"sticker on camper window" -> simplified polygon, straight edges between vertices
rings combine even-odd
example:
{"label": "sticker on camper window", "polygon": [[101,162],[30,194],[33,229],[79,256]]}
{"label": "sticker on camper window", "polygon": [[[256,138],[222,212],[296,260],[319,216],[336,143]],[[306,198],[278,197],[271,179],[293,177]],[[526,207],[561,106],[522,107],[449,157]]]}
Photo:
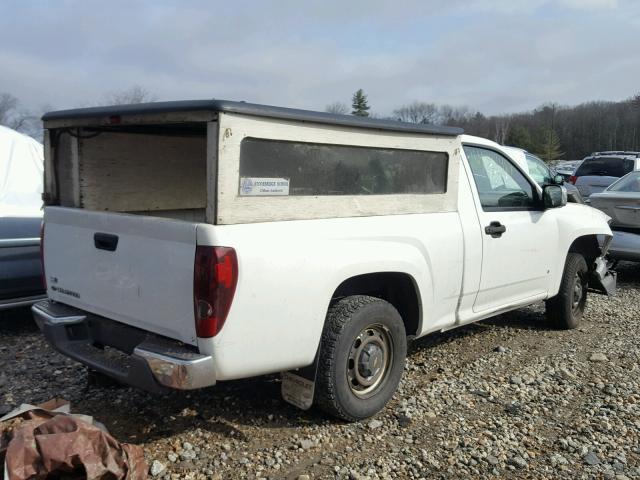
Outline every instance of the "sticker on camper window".
{"label": "sticker on camper window", "polygon": [[264,196],[285,195],[289,195],[289,179],[285,178],[244,177],[243,177],[240,180],[240,196]]}

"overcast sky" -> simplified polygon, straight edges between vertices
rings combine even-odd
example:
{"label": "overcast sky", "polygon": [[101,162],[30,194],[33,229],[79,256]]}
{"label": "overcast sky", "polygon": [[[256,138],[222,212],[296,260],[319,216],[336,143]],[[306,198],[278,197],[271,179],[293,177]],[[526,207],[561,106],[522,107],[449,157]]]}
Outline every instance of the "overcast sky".
{"label": "overcast sky", "polygon": [[597,99],[620,100],[640,91],[640,0],[376,0],[188,1],[0,0],[0,91],[14,94],[30,109],[46,104],[59,109],[96,103],[104,94],[139,84],[154,93],[160,101],[212,97],[322,110],[334,100],[349,103],[351,94],[360,87],[367,93],[374,112],[383,115],[413,100],[469,106],[487,113],[514,112],[530,109],[549,101],[568,105]]}

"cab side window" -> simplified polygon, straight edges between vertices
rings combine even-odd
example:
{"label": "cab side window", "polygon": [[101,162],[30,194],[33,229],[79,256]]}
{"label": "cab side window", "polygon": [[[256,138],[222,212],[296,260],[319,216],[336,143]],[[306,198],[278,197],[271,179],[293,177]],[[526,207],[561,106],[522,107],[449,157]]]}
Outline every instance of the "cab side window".
{"label": "cab side window", "polygon": [[534,188],[525,177],[507,158],[495,151],[481,147],[465,146],[464,150],[473,174],[483,210],[492,209],[532,209],[535,204]]}

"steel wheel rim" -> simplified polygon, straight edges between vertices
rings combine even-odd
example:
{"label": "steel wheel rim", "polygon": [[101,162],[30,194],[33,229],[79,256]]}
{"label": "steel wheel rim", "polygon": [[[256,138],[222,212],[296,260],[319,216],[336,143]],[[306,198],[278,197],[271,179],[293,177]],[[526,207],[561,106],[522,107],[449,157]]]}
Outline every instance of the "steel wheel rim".
{"label": "steel wheel rim", "polygon": [[347,360],[347,378],[351,393],[360,398],[368,398],[375,394],[384,384],[393,363],[393,342],[389,330],[382,324],[373,324],[364,328],[356,337],[352,343]]}
{"label": "steel wheel rim", "polygon": [[574,280],[574,284],[572,300],[572,310],[575,311],[579,308],[584,292],[584,288],[579,274],[576,274]]}

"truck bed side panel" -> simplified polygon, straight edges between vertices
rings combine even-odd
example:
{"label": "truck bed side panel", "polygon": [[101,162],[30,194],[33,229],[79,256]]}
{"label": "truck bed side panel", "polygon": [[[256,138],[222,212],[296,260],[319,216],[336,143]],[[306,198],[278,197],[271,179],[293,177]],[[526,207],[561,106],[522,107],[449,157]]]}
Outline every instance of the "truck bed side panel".
{"label": "truck bed side panel", "polygon": [[198,244],[234,246],[238,255],[239,277],[235,297],[223,329],[214,339],[199,339],[200,352],[214,355],[216,362],[216,378],[224,380],[292,369],[310,364],[318,346],[327,312],[334,291],[345,280],[363,274],[381,272],[400,272],[410,275],[418,289],[422,318],[418,333],[453,325],[461,287],[463,262],[462,232],[457,212],[431,214],[385,216],[217,226],[198,225]]}

